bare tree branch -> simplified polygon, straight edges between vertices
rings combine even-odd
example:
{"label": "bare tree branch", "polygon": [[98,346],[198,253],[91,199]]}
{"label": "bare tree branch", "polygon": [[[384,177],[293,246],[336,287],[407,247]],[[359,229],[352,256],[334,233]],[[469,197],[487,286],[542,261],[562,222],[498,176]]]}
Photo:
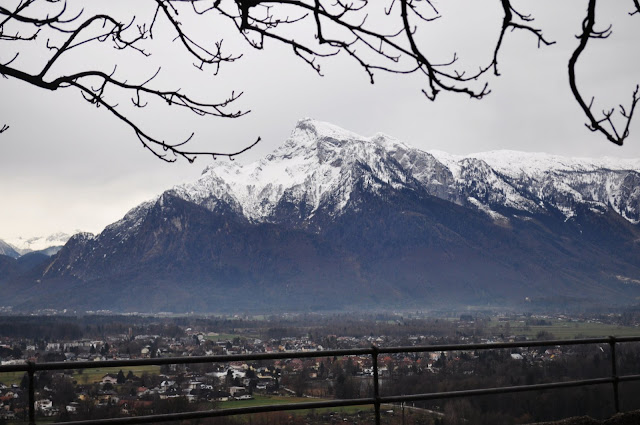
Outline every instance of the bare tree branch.
{"label": "bare tree branch", "polygon": [[629,128],[637,104],[640,99],[639,92],[640,86],[637,85],[633,93],[630,108],[627,110],[623,105],[619,105],[619,112],[623,119],[623,129],[619,130],[612,118],[616,108],[606,110],[602,110],[602,118],[596,118],[591,110],[595,99],[593,97],[588,105],[587,104],[579,91],[577,87],[575,70],[578,59],[585,49],[590,39],[605,39],[609,37],[611,33],[611,26],[601,31],[595,31],[596,4],[596,0],[589,0],[587,15],[584,20],[582,25],[583,33],[578,37],[580,41],[578,46],[571,56],[568,67],[569,73],[569,79],[571,90],[574,96],[590,122],[584,124],[592,131],[601,133],[611,142],[617,145],[623,145],[624,140],[629,136]]}
{"label": "bare tree branch", "polygon": [[[139,141],[156,156],[166,161],[182,158],[192,161],[199,155],[225,156],[232,157],[242,151],[227,153],[192,151],[185,147],[195,137],[189,130],[183,139],[171,142],[142,128],[125,108],[145,108],[156,99],[203,117],[238,118],[250,111],[231,110],[231,106],[243,93],[234,91],[220,102],[199,100],[180,90],[162,88],[158,77],[163,67],[156,65],[138,82],[129,82],[125,73],[115,65],[112,71],[80,68],[60,72],[61,66],[77,47],[109,45],[119,52],[130,52],[144,59],[153,53],[154,32],[164,23],[163,31],[171,30],[174,43],[189,56],[198,70],[210,69],[215,76],[221,67],[239,60],[243,55],[224,52],[222,34],[218,40],[199,40],[194,35],[195,24],[217,29],[219,21],[231,21],[237,35],[256,50],[274,43],[288,46],[297,57],[322,76],[321,61],[342,53],[364,72],[372,84],[377,73],[414,74],[423,78],[423,93],[433,101],[440,92],[460,93],[479,100],[490,93],[489,83],[492,76],[499,76],[498,58],[508,32],[520,31],[531,35],[539,47],[552,45],[541,30],[532,26],[533,17],[516,10],[510,0],[499,0],[504,16],[496,32],[495,44],[488,46],[492,52],[483,64],[462,69],[456,51],[444,58],[434,56],[422,32],[441,18],[441,11],[429,0],[253,0],[141,0],[135,4],[149,7],[149,17],[139,15],[125,21],[108,11],[93,15],[83,10],[71,11],[64,0],[22,0],[12,7],[0,5],[0,53],[5,56],[0,60],[0,75],[6,78],[15,78],[46,90],[72,89],[80,92],[85,100],[98,107],[103,107],[133,130]],[[613,110],[604,111],[601,118],[595,118],[576,87],[575,65],[590,38],[608,38],[609,30],[594,32],[596,0],[591,0],[580,41],[569,63],[571,90],[588,117],[590,130],[602,132],[607,139],[619,145],[628,136],[630,123],[639,97],[636,89],[630,106],[619,110],[626,122],[621,131],[614,125]],[[36,43],[41,40],[50,53],[36,72],[22,64],[20,54],[25,43]],[[640,0],[632,0],[635,8],[630,14],[640,13]],[[124,94],[132,102],[117,103]]]}
{"label": "bare tree branch", "polygon": [[493,64],[494,72],[496,76],[500,75],[498,68],[498,56],[506,31],[510,28],[513,30],[518,29],[528,31],[532,33],[536,36],[539,48],[541,44],[550,45],[555,44],[555,42],[546,40],[543,35],[541,29],[536,29],[524,23],[516,23],[514,20],[514,14],[524,22],[530,22],[534,19],[529,15],[524,15],[515,10],[512,6],[509,0],[501,0],[504,16],[502,26],[499,37],[494,50]]}
{"label": "bare tree branch", "polygon": [[1,128],[0,126],[0,134],[4,133],[6,131],[11,127],[7,126],[9,125],[3,124]]}
{"label": "bare tree branch", "polygon": [[[141,43],[150,37],[153,26],[159,17],[157,12],[149,25],[133,26],[134,20],[126,24],[107,14],[84,17],[83,12],[66,18],[67,4],[63,3],[58,13],[37,18],[35,9],[30,9],[38,0],[27,0],[12,11],[0,6],[0,17],[5,16],[0,25],[0,41],[23,41],[36,39],[37,31],[31,37],[23,37],[16,33],[7,37],[4,30],[13,24],[39,28],[46,27],[53,36],[64,37],[59,44],[48,39],[46,45],[53,53],[37,74],[31,74],[12,65],[18,54],[9,61],[0,65],[0,75],[19,79],[38,87],[53,91],[70,87],[78,89],[88,102],[105,108],[119,119],[131,127],[143,146],[164,161],[172,162],[181,157],[191,162],[199,155],[234,157],[258,143],[254,141],[246,148],[233,152],[194,152],[184,149],[184,145],[193,138],[193,134],[179,142],[168,142],[145,131],[122,111],[118,104],[108,101],[104,93],[110,86],[131,93],[132,104],[139,109],[144,107],[149,103],[142,100],[142,95],[163,100],[167,105],[184,108],[197,115],[227,118],[235,118],[245,115],[249,111],[228,111],[230,105],[243,94],[233,92],[225,99],[219,102],[204,102],[196,100],[178,90],[164,90],[151,86],[160,69],[151,77],[140,83],[130,83],[116,76],[116,70],[108,74],[99,70],[83,70],[47,78],[54,65],[74,48],[85,44],[111,42],[116,50],[132,50],[148,57]],[[177,10],[169,0],[155,0],[158,9],[175,30],[176,38],[197,61],[201,69],[206,65],[218,65],[223,62],[233,62],[238,57],[222,54],[221,42],[215,44],[217,50],[208,50],[192,40],[183,29],[177,18]],[[92,35],[96,30],[100,31],[98,35]]]}

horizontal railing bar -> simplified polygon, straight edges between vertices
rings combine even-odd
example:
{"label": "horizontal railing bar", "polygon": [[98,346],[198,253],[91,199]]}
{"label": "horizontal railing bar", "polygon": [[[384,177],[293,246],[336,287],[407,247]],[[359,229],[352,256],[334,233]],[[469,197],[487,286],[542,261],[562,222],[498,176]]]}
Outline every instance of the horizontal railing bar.
{"label": "horizontal railing bar", "polygon": [[[375,398],[362,398],[360,399],[351,399],[259,406],[240,408],[211,410],[170,414],[83,421],[64,422],[60,425],[117,424],[121,425],[130,424],[138,424],[179,420],[195,419],[248,414],[326,408],[365,405],[372,405],[376,402]],[[488,395],[495,395],[511,393],[595,385],[609,384],[613,382],[615,378],[595,378],[591,379],[542,384],[453,391],[434,393],[380,397],[378,401],[382,403],[394,403],[412,401],[420,401]],[[619,378],[620,381],[640,380],[640,375],[631,375]]]}
{"label": "horizontal railing bar", "polygon": [[[425,352],[448,351],[456,351],[493,349],[534,347],[557,346],[580,345],[611,343],[612,339],[608,336],[607,338],[588,338],[569,340],[526,341],[486,343],[460,344],[431,345],[427,346],[381,347],[378,350],[380,354]],[[616,343],[619,342],[640,342],[640,337],[625,337],[623,341],[618,338],[613,339]]]}
{"label": "horizontal railing bar", "polygon": [[28,364],[24,363],[26,364],[5,365],[0,365],[0,373],[19,372],[27,372],[28,370]]}
{"label": "horizontal railing bar", "polygon": [[[351,349],[273,353],[236,354],[226,355],[200,356],[178,357],[162,357],[156,358],[86,361],[35,363],[35,370],[61,370],[95,368],[110,368],[124,366],[142,366],[153,365],[219,363],[232,362],[250,360],[268,360],[324,357],[358,355],[371,355],[374,349],[368,348],[362,349]],[[29,365],[25,364],[18,365],[4,365],[0,366],[0,373],[12,371],[27,371]]]}
{"label": "horizontal railing bar", "polygon": [[573,387],[594,385],[607,384],[612,383],[615,378],[596,378],[583,380],[559,382],[543,384],[537,384],[518,386],[499,387],[493,388],[453,391],[434,393],[419,394],[396,396],[389,396],[381,397],[380,401],[384,403],[391,403],[405,401],[420,401],[474,396],[485,395],[492,395],[521,392]]}
{"label": "horizontal railing bar", "polygon": [[640,375],[636,374],[637,375],[627,375],[619,376],[617,377],[618,381],[623,382],[637,381],[640,380]]}
{"label": "horizontal railing bar", "polygon": [[222,409],[158,415],[153,415],[134,417],[116,418],[95,420],[64,422],[59,423],[59,425],[113,425],[138,424],[170,421],[177,420],[199,419],[247,414],[265,413],[272,412],[341,407],[349,406],[370,405],[374,404],[375,399],[371,398],[363,398],[361,399],[351,399],[324,401],[258,406],[240,408]]}
{"label": "horizontal railing bar", "polygon": [[[56,370],[74,368],[85,368],[108,367],[154,365],[180,364],[209,363],[218,363],[233,362],[251,360],[269,360],[323,357],[357,355],[370,355],[373,350],[369,348],[364,349],[352,349],[338,350],[271,353],[238,354],[224,355],[179,357],[166,357],[143,359],[121,360],[88,361],[80,362],[55,362],[36,365],[36,370]],[[69,367],[70,364],[74,366]]]}
{"label": "horizontal railing bar", "polygon": [[[593,344],[612,344],[628,342],[640,342],[640,337],[609,337],[605,338],[588,338],[569,340],[528,341],[462,344],[450,344],[380,348],[373,346],[366,348],[317,351],[242,354],[186,357],[167,357],[161,358],[68,362],[37,363],[31,362],[24,364],[0,365],[0,373],[8,372],[81,369],[88,368],[113,368],[126,366],[209,363],[217,363],[254,360],[268,360],[363,355],[375,356],[382,354],[498,349],[533,347],[580,345]],[[84,421],[64,422],[69,425],[99,424],[137,424],[227,416],[246,414],[365,405],[374,405],[378,403],[393,403],[409,401],[419,401],[521,392],[635,381],[640,380],[640,375],[611,376],[612,377],[529,385],[454,391],[434,393],[341,400],[334,400],[315,402],[295,403],[202,411]]]}
{"label": "horizontal railing bar", "polygon": [[[361,355],[372,355],[374,352],[373,348],[363,348],[359,349],[344,349],[316,351],[241,354],[185,357],[168,357],[140,359],[91,361],[35,363],[36,370],[58,370],[92,368],[131,366],[158,365],[175,364],[216,363],[251,360],[266,360]],[[537,341],[527,341],[495,343],[455,344],[396,347],[380,347],[376,349],[379,354],[408,353],[446,351],[482,350],[495,349],[533,347],[579,345],[605,343],[610,343],[612,338],[589,338],[585,339]],[[27,371],[28,364],[20,364],[16,365],[0,365],[0,373],[4,372]],[[616,337],[612,340],[616,342],[640,342],[640,337]]]}
{"label": "horizontal railing bar", "polygon": [[612,337],[606,338],[610,340],[612,339],[617,343],[636,342],[640,341],[640,336],[623,336],[619,337],[614,336]]}

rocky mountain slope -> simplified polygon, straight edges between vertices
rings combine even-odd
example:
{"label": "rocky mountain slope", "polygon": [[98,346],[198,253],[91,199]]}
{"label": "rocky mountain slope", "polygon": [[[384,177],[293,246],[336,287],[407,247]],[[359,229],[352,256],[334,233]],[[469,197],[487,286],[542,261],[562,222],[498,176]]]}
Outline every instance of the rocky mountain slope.
{"label": "rocky mountain slope", "polygon": [[15,248],[11,245],[2,240],[0,240],[0,255],[4,255],[12,258],[16,258],[20,256],[20,255]]}
{"label": "rocky mountain slope", "polygon": [[19,308],[56,307],[136,311],[338,310],[367,308],[420,309],[470,305],[533,307],[538,305],[582,308],[600,303],[631,303],[640,293],[640,160],[576,159],[503,151],[458,157],[440,152],[423,152],[381,133],[368,139],[326,123],[302,119],[288,140],[271,154],[248,166],[222,160],[207,168],[197,181],[180,185],[139,206],[98,235],[77,234],[50,261],[17,278],[5,278],[2,288],[10,303]]}

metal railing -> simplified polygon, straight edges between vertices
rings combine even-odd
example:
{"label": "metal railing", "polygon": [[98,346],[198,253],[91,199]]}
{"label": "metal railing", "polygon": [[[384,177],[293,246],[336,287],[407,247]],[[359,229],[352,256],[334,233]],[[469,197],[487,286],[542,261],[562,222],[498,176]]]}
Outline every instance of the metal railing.
{"label": "metal railing", "polygon": [[[295,359],[341,356],[357,356],[368,355],[372,357],[373,373],[373,397],[320,401],[186,412],[83,421],[62,422],[62,425],[140,424],[260,413],[351,406],[373,405],[375,412],[375,424],[380,425],[381,404],[422,401],[483,395],[490,395],[606,384],[612,384],[615,411],[619,413],[619,382],[640,381],[640,374],[617,376],[616,344],[628,342],[640,342],[640,337],[610,337],[605,338],[591,338],[568,340],[531,341],[496,343],[454,344],[422,346],[390,347],[378,347],[374,345],[368,348],[299,352],[269,353],[159,358],[122,360],[38,363],[30,362],[24,364],[0,366],[0,373],[25,371],[28,375],[29,424],[35,425],[35,372],[40,371],[157,365],[211,363],[220,363],[244,361]],[[558,346],[583,345],[589,344],[609,344],[611,359],[611,376],[604,378],[596,378],[538,384],[406,395],[380,396],[378,356],[382,354],[480,350]]]}

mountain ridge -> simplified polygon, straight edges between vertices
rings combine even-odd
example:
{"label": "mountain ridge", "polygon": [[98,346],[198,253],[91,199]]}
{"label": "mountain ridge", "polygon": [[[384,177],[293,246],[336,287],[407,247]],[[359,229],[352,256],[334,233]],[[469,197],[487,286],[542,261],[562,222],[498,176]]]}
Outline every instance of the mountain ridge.
{"label": "mountain ridge", "polygon": [[[244,166],[229,162],[207,167],[199,180],[171,189],[189,201],[200,202],[214,194],[218,200],[224,200],[252,220],[267,220],[270,213],[284,195],[306,197],[306,201],[313,205],[312,211],[319,207],[323,197],[337,186],[348,187],[349,168],[343,163],[350,161],[365,164],[377,178],[397,188],[406,184],[411,177],[426,187],[430,194],[463,205],[468,205],[471,197],[489,209],[492,205],[511,207],[526,212],[539,212],[541,202],[549,204],[570,218],[573,212],[572,204],[592,202],[594,208],[606,209],[611,206],[626,219],[635,224],[640,221],[640,178],[640,160],[629,160],[570,158],[544,154],[503,151],[457,156],[415,149],[391,137],[380,133],[367,138],[326,123],[305,119],[300,121],[284,144],[261,160]],[[597,184],[606,186],[610,189],[591,197],[589,191]],[[598,171],[601,175],[596,176],[604,181],[588,181],[589,176]],[[632,192],[625,195],[625,202],[620,202],[620,192],[626,188]],[[381,168],[380,164],[396,165],[402,170]],[[534,182],[538,183],[530,190],[522,192],[521,188]],[[338,204],[338,209],[345,205],[347,192]],[[569,179],[576,173],[581,173],[581,180]],[[477,182],[484,182],[492,187],[478,187]],[[587,185],[584,189],[576,192],[576,186]],[[380,155],[386,155],[386,161],[380,161]],[[558,200],[560,194],[565,200]]]}
{"label": "mountain ridge", "polygon": [[[389,308],[432,308],[436,306],[493,305],[526,308],[537,305],[585,308],[601,303],[620,304],[634,302],[640,295],[640,280],[639,173],[635,160],[622,161],[617,167],[608,160],[565,159],[539,154],[521,154],[510,151],[465,157],[421,151],[381,133],[366,138],[327,123],[301,119],[289,138],[272,153],[251,164],[221,163],[207,167],[197,181],[175,186],[151,200],[137,206],[98,235],[75,234],[52,260],[27,276],[0,280],[7,299],[18,308],[79,308],[124,311],[200,311],[293,309],[306,310]],[[527,163],[514,163],[513,157],[531,158]]]}
{"label": "mountain ridge", "polygon": [[0,254],[3,254],[3,247],[8,247],[15,252],[14,256],[18,257],[33,252],[38,252],[50,256],[55,254],[70,239],[72,235],[62,232],[58,232],[45,236],[21,237],[11,238],[4,240],[0,240]]}
{"label": "mountain ridge", "polygon": [[20,253],[10,244],[2,240],[0,240],[0,255],[4,255],[12,258],[16,258],[20,256]]}

